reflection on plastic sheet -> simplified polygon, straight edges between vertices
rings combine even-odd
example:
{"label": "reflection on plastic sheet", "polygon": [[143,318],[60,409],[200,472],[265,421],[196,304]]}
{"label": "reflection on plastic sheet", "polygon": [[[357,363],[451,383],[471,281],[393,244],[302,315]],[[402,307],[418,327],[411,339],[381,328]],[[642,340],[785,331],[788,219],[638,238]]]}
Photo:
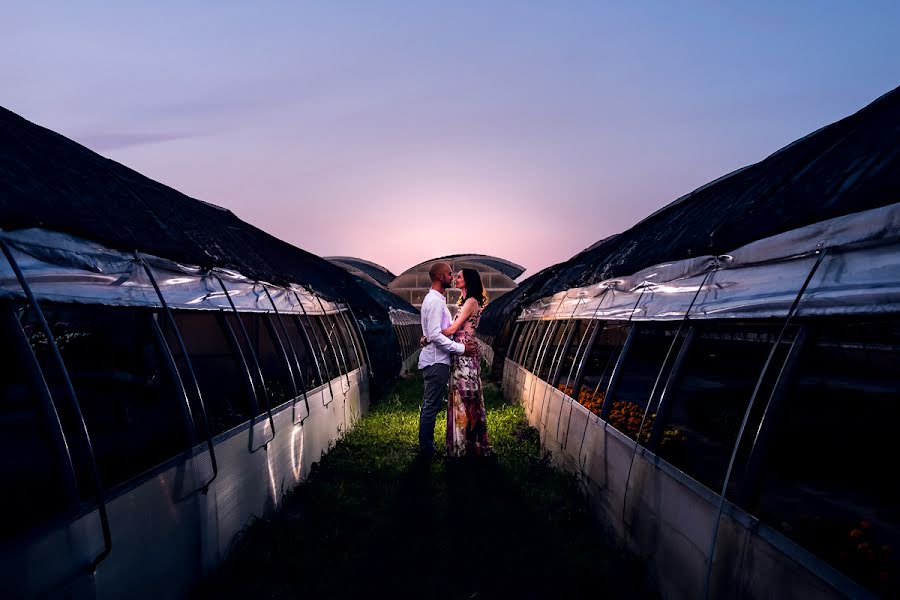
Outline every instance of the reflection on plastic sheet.
{"label": "reflection on plastic sheet", "polygon": [[291,434],[290,447],[292,472],[294,476],[294,481],[297,482],[301,481],[303,458],[304,434],[303,426],[295,425]]}
{"label": "reflection on plastic sheet", "polygon": [[523,309],[520,320],[553,319],[557,314],[569,316],[561,309],[578,297],[587,299],[571,317],[617,320],[674,320],[683,318],[697,292],[697,298],[690,312],[691,319],[715,318],[719,319],[784,317],[789,310],[820,252],[829,250],[798,306],[797,315],[880,314],[900,312],[900,208],[897,204],[828,220],[754,242],[721,256],[705,256],[652,266],[630,276],[605,281],[583,288],[571,289],[537,301]]}
{"label": "reflection on plastic sheet", "polygon": [[[315,296],[315,292],[294,284],[287,288],[252,281],[240,274],[226,269],[203,270],[196,266],[186,265],[151,255],[132,255],[101,247],[92,242],[65,234],[36,228],[0,233],[26,277],[36,297],[41,300],[117,305],[160,307],[159,299],[141,262],[146,263],[167,304],[174,308],[230,309],[227,299],[218,283],[218,277],[225,283],[229,296],[239,310],[269,312],[274,308],[283,313],[316,315],[333,313],[343,310],[343,306]],[[0,297],[23,297],[23,292],[8,261],[0,261]],[[271,303],[266,293],[267,288],[272,298]]]}
{"label": "reflection on plastic sheet", "polygon": [[[275,453],[271,444],[266,447],[266,464],[271,490],[271,496],[273,504],[273,508],[277,508],[279,499],[275,477],[273,464]],[[264,427],[264,433],[268,438],[269,434],[270,424],[266,420]]]}

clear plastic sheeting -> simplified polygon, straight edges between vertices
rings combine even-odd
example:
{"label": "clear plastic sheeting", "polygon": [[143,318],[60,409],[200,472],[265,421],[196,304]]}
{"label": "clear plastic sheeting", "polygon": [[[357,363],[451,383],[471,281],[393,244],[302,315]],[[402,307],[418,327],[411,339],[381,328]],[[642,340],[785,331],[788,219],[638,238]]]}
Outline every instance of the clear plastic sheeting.
{"label": "clear plastic sheeting", "polygon": [[[175,308],[204,309],[232,309],[223,287],[238,310],[269,312],[275,307],[282,313],[313,314],[332,313],[341,310],[342,306],[319,297],[296,284],[288,288],[252,281],[237,272],[221,269],[205,270],[197,266],[186,265],[151,255],[137,254],[129,255],[71,235],[35,228],[8,232],[0,232],[37,299],[58,302],[97,303],[107,305],[160,306],[160,301],[145,268],[146,263],[168,306]],[[0,297],[23,297],[24,293],[9,262],[4,258],[0,263]]]}
{"label": "clear plastic sheeting", "polygon": [[421,325],[421,318],[419,314],[413,313],[408,311],[391,308],[389,308],[389,317],[392,324],[397,326],[416,325]]}
{"label": "clear plastic sheeting", "polygon": [[900,207],[899,203],[821,222],[750,243],[722,256],[706,256],[653,266],[626,277],[605,280],[591,286],[571,289],[537,301],[524,309],[518,320],[573,318],[591,318],[613,320],[681,320],[690,308],[690,319],[728,319],[782,317],[786,315],[822,252],[826,253],[798,307],[798,314],[804,316],[900,313]]}

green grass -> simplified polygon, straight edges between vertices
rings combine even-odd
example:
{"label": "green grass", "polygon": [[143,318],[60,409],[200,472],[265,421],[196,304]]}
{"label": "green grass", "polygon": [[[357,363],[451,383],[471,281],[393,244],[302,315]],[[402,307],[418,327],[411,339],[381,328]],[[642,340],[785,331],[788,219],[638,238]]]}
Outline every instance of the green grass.
{"label": "green grass", "polygon": [[[498,457],[492,460],[453,461],[416,459],[418,412],[423,383],[418,379],[401,380],[323,459],[307,480],[286,497],[281,511],[256,521],[240,534],[225,565],[197,589],[197,598],[289,598],[554,598],[570,594],[629,598],[652,596],[641,564],[622,547],[598,533],[574,478],[551,467],[541,451],[536,430],[527,426],[521,406],[504,403],[495,384],[484,382],[490,439]],[[440,447],[446,422],[443,414],[436,425],[436,438]]]}

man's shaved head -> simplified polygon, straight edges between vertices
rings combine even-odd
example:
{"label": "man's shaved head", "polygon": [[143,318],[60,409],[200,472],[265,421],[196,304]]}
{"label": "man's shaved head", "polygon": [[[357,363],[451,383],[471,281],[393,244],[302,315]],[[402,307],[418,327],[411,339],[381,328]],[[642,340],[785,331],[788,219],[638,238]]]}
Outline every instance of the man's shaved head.
{"label": "man's shaved head", "polygon": [[450,273],[451,271],[449,264],[442,262],[437,262],[432,264],[429,270],[429,276],[431,281],[434,282],[439,280],[439,276],[444,273]]}

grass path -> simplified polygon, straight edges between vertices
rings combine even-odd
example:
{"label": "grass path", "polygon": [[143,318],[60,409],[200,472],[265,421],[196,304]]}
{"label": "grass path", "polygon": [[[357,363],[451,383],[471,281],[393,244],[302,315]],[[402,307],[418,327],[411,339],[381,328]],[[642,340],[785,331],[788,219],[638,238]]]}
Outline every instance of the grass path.
{"label": "grass path", "polygon": [[[198,589],[197,598],[557,598],[572,594],[614,598],[651,597],[641,564],[618,545],[597,533],[574,479],[550,467],[542,457],[537,432],[526,425],[522,407],[504,403],[495,385],[485,381],[485,397],[491,441],[497,454],[497,460],[465,462],[423,461],[415,459],[421,379],[402,380],[324,457],[307,482],[290,493],[278,513],[255,522],[240,536],[228,561]],[[442,414],[435,429],[440,443],[446,421]]]}

